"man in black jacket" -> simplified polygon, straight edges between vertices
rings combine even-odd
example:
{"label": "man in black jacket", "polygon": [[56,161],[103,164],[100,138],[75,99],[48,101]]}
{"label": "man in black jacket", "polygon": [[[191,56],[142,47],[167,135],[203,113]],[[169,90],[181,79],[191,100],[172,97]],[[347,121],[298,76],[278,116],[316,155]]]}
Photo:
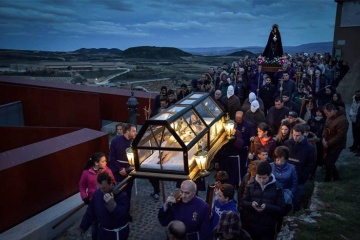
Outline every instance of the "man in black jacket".
{"label": "man in black jacket", "polygon": [[304,129],[302,124],[298,124],[293,127],[292,134],[292,138],[284,142],[284,146],[289,147],[290,156],[288,161],[295,166],[297,174],[298,182],[298,189],[294,197],[294,211],[299,211],[302,203],[302,198],[305,194],[305,184],[307,180],[311,177],[312,172],[315,167],[316,161],[316,155],[315,148],[309,143],[307,139],[304,135]]}

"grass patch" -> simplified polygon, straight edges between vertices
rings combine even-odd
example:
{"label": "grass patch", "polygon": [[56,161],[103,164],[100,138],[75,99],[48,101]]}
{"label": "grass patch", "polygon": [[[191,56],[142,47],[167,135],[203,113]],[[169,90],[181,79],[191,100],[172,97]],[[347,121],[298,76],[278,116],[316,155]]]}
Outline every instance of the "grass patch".
{"label": "grass patch", "polygon": [[[342,239],[360,239],[360,220],[359,216],[360,210],[360,176],[359,172],[360,162],[360,157],[355,157],[349,151],[345,150],[338,165],[340,174],[342,180],[337,182],[325,183],[318,184],[318,198],[324,205],[319,205],[318,212],[322,215],[316,219],[318,223],[312,224],[297,221],[298,227],[294,239],[298,240],[303,239],[319,239],[323,240]],[[317,174],[317,180],[324,179],[325,172],[324,169],[318,169]],[[304,213],[304,211],[296,215]]]}

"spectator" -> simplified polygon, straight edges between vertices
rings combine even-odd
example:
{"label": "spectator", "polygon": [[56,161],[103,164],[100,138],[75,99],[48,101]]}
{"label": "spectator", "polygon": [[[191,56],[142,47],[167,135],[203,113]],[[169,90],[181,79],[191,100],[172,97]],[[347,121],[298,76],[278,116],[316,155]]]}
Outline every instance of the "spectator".
{"label": "spectator", "polygon": [[272,169],[272,173],[275,177],[275,178],[281,185],[284,190],[285,194],[287,194],[288,199],[285,198],[286,202],[284,203],[287,204],[292,205],[292,201],[294,196],[295,196],[297,189],[298,182],[297,177],[295,166],[289,163],[288,162],[290,154],[288,148],[284,146],[280,146],[275,149],[274,153],[274,157],[275,161],[271,163]]}
{"label": "spectator", "polygon": [[292,138],[284,142],[284,146],[286,146],[289,150],[289,163],[295,165],[298,181],[298,190],[294,197],[294,211],[299,211],[301,207],[302,203],[302,197],[306,195],[305,188],[305,184],[310,177],[311,179],[311,174],[315,166],[316,158],[315,148],[309,143],[304,135],[304,130],[302,125],[299,124],[294,126],[292,134]]}
{"label": "spectator", "polygon": [[266,118],[266,121],[270,126],[273,130],[273,131],[278,132],[278,131],[283,119],[287,116],[290,110],[286,107],[284,105],[282,98],[278,97],[275,100],[275,106],[271,107]]}
{"label": "spectator", "polygon": [[266,117],[267,115],[267,114],[271,107],[274,106],[274,101],[276,90],[276,89],[275,85],[272,84],[270,76],[266,75],[265,84],[260,87],[259,96],[263,101],[264,103],[264,113]]}
{"label": "spectator", "polygon": [[323,131],[323,136],[322,140],[323,146],[326,150],[325,163],[326,171],[326,175],[324,181],[328,182],[333,180],[336,181],[340,180],[340,175],[336,168],[335,164],[342,150],[346,147],[347,133],[349,124],[345,115],[344,114],[345,109],[341,107],[337,108],[333,104],[329,103],[323,107],[327,119],[325,123],[325,127]]}
{"label": "spectator", "polygon": [[214,206],[212,210],[212,217],[211,230],[214,230],[215,227],[218,223],[220,216],[223,211],[232,211],[238,214],[239,214],[238,210],[237,209],[237,202],[238,201],[234,200],[235,191],[234,187],[230,184],[222,184],[218,192],[218,199],[214,201]]}
{"label": "spectator", "polygon": [[240,220],[239,215],[232,211],[223,211],[221,215],[220,216],[219,222],[214,231],[213,239],[216,240],[224,239],[233,240],[251,240],[250,236],[245,230],[241,228],[241,224]]}
{"label": "spectator", "polygon": [[116,124],[115,128],[116,132],[116,136],[124,135],[123,134],[123,126],[124,124],[120,122],[121,123]]}
{"label": "spectator", "polygon": [[216,90],[214,93],[214,98],[216,102],[216,104],[217,102],[219,106],[224,107],[224,102],[222,100],[222,94],[220,90]]}
{"label": "spectator", "polygon": [[272,158],[271,159],[268,153],[266,148],[262,147],[263,148],[259,148],[256,154],[256,159],[262,161],[260,162],[264,161],[271,162],[273,161]]}
{"label": "spectator", "polygon": [[360,89],[355,91],[355,95],[352,96],[352,103],[350,109],[349,116],[352,126],[352,133],[353,143],[351,147],[349,148],[351,151],[358,152],[360,151],[360,113],[359,109],[360,105]]}
{"label": "spectator", "polygon": [[182,84],[181,87],[181,89],[177,96],[177,99],[178,101],[184,98],[188,95],[189,95],[190,92],[189,91],[186,84]]}
{"label": "spectator", "polygon": [[244,229],[247,231],[254,240],[261,239],[274,239],[276,235],[276,225],[279,217],[283,215],[284,209],[284,192],[272,173],[271,164],[265,161],[258,164],[256,174],[255,181],[248,184],[245,191],[245,195],[242,203],[245,213]]}
{"label": "spectator", "polygon": [[290,131],[290,123],[287,121],[285,121],[281,123],[278,133],[274,138],[274,139],[276,142],[277,146],[282,146],[283,144],[286,140],[290,139],[291,136]]}
{"label": "spectator", "polygon": [[211,206],[212,209],[213,207],[214,203],[218,198],[218,194],[219,190],[223,184],[227,183],[229,179],[229,177],[226,171],[217,171],[215,175],[214,174],[215,182],[214,184],[209,187],[213,189],[214,189],[212,197]]}
{"label": "spectator", "polygon": [[254,147],[254,151],[250,153],[249,153],[248,157],[251,161],[252,160],[254,159],[255,155],[259,150],[261,148],[265,148],[267,151],[269,156],[272,156],[274,151],[276,147],[276,143],[272,137],[273,135],[269,125],[263,122],[258,125],[257,130],[257,136],[252,138],[253,143]]}
{"label": "spectator", "polygon": [[293,112],[299,113],[299,110],[294,102],[290,100],[290,96],[291,96],[289,92],[285,91],[284,93],[283,91],[282,98],[284,106],[286,106],[291,111],[295,111]]}
{"label": "spectator", "polygon": [[175,104],[177,101],[175,94],[175,92],[171,89],[169,89],[167,93],[168,99],[168,106],[166,107],[169,107]]}
{"label": "spectator", "polygon": [[288,122],[290,126],[290,135],[292,135],[292,130],[295,125],[300,124],[306,124],[306,122],[302,119],[299,117],[298,118],[298,114],[294,111],[290,111],[288,115],[282,122]]}
{"label": "spectator", "polygon": [[289,73],[290,72],[284,71],[282,75],[282,79],[279,79],[279,81],[277,85],[277,96],[283,97],[282,96],[284,92],[288,92],[289,94],[289,98],[296,90],[296,86],[295,82],[291,79],[290,80],[289,76],[290,78]]}
{"label": "spectator", "polygon": [[308,100],[309,98],[308,94],[304,92],[305,85],[303,83],[299,83],[296,93],[295,91],[291,97],[291,101],[294,102],[295,106],[295,108],[300,116],[301,116],[304,110],[304,106],[307,98]]}
{"label": "spectator", "polygon": [[240,213],[241,219],[243,223],[244,221],[244,217],[243,219],[244,214],[243,213],[242,202],[244,195],[245,190],[248,184],[253,181],[256,175],[256,171],[257,165],[262,161],[258,160],[254,160],[250,162],[248,167],[248,171],[244,176],[242,179],[241,184],[238,190],[238,210]]}
{"label": "spectator", "polygon": [[337,107],[341,107],[345,109],[345,103],[343,101],[340,93],[335,92],[332,97],[332,99],[331,103]]}
{"label": "spectator", "polygon": [[329,85],[319,90],[316,94],[317,102],[317,106],[319,107],[323,107],[325,104],[330,103],[331,103],[333,99],[333,95],[336,91],[336,89],[335,89]]}
{"label": "spectator", "polygon": [[155,96],[154,103],[152,109],[152,113],[150,114],[150,118],[151,117],[157,114],[158,113],[161,106],[160,104],[160,100],[164,97],[167,96],[167,88],[166,86],[162,86],[160,92],[160,94]]}
{"label": "spectator", "polygon": [[[103,172],[107,172],[111,178],[112,182],[116,182],[115,181],[113,174],[107,166],[107,162],[105,154],[100,152],[97,152],[88,160],[85,167],[80,180],[79,185],[79,189],[80,195],[85,204],[89,204],[94,194],[97,189],[97,176]],[[92,239],[95,240],[97,239],[98,231],[98,225],[99,223],[96,219],[91,226],[92,230]]]}

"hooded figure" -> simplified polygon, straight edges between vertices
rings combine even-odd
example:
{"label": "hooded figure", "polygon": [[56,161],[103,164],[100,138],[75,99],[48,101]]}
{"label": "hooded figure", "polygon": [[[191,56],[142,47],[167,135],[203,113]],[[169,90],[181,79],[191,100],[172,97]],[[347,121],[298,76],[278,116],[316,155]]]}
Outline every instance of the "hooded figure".
{"label": "hooded figure", "polygon": [[256,100],[257,100],[259,105],[259,107],[263,112],[264,110],[264,105],[262,100],[260,99],[262,98],[256,97],[256,96],[254,92],[250,92],[249,96],[248,97],[244,102],[241,108],[241,112],[242,110],[245,114],[249,109],[250,111],[251,103]]}
{"label": "hooded figure", "polygon": [[232,85],[230,85],[227,90],[227,98],[229,98],[234,95],[234,89]]}
{"label": "hooded figure", "polygon": [[249,95],[249,102],[252,103],[255,99],[256,101],[256,96],[254,92],[251,92]]}
{"label": "hooded figure", "polygon": [[245,113],[244,119],[252,123],[254,127],[255,127],[254,132],[256,132],[256,128],[259,123],[264,122],[265,122],[265,116],[262,110],[259,109],[260,106],[258,101],[256,100],[254,100],[251,104],[251,106],[249,110]]}
{"label": "hooded figure", "polygon": [[231,84],[227,89],[227,93],[226,96],[221,97],[224,104],[224,107],[226,111],[229,115],[230,119],[234,120],[235,119],[235,115],[237,111],[240,111],[241,107],[239,98],[235,95],[234,94],[234,88]]}
{"label": "hooded figure", "polygon": [[256,100],[255,100],[251,102],[251,109],[250,107],[251,112],[255,113],[259,108],[259,102]]}

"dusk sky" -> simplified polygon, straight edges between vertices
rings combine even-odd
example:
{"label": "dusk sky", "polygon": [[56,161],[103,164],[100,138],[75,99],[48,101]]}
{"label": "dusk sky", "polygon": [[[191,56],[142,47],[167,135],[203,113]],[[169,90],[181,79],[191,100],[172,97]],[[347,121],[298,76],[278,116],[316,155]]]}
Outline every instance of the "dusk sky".
{"label": "dusk sky", "polygon": [[265,46],[273,23],[278,24],[284,46],[295,46],[307,43],[320,42],[328,42],[333,40],[336,9],[336,4],[334,0],[155,0],[28,0],[0,0],[0,49],[7,49],[59,51],[71,51],[81,48],[116,48],[124,50],[130,47],[141,46],[154,46],[183,48],[204,47],[232,47]]}

